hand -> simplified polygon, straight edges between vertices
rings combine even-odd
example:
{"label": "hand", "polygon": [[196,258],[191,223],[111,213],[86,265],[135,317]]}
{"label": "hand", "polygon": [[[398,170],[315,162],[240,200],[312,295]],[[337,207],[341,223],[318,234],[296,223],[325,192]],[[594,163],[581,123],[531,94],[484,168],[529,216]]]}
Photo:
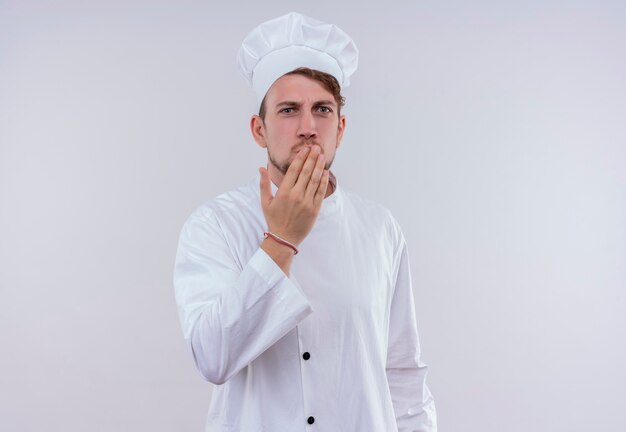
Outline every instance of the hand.
{"label": "hand", "polygon": [[306,148],[301,149],[290,166],[275,196],[272,196],[269,173],[265,168],[258,169],[261,175],[260,184],[261,201],[262,207],[269,231],[297,246],[304,240],[311,230],[318,215],[327,189],[329,178],[329,171],[324,169],[325,158],[316,145],[310,151]]}

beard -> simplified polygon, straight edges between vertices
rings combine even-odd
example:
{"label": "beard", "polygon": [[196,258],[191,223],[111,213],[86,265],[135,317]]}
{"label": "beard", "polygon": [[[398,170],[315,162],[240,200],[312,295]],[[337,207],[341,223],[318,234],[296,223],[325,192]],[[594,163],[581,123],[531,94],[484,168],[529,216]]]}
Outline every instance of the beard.
{"label": "beard", "polygon": [[[281,162],[274,158],[268,147],[268,157],[271,164],[279,171],[285,176],[293,161],[289,161]],[[331,160],[326,162],[324,168],[328,170],[332,165],[335,155]]]}

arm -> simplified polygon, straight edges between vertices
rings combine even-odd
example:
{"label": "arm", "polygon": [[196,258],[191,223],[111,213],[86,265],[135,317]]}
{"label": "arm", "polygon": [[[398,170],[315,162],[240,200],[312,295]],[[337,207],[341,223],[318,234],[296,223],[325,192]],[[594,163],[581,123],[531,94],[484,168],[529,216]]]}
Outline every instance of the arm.
{"label": "arm", "polygon": [[174,281],[176,297],[183,334],[191,349],[196,366],[205,379],[216,384],[222,384],[252,361],[291,330],[313,310],[294,280],[289,279],[267,252],[259,247],[242,269],[237,264],[222,232],[215,214],[196,211],[186,222],[180,235],[174,271]]}
{"label": "arm", "polygon": [[405,240],[401,235],[395,288],[391,308],[387,359],[386,372],[395,413],[399,432],[436,432],[437,428],[435,404],[432,394],[426,384],[427,365],[420,360],[420,347],[416,321],[408,252]]}
{"label": "arm", "polygon": [[[267,238],[241,269],[234,257],[214,212],[195,212],[185,224],[180,237],[174,273],[176,296],[183,333],[191,348],[197,367],[204,378],[216,384],[222,384],[284,336],[313,311],[296,281],[287,277],[292,258],[284,245],[271,244]],[[324,167],[324,157],[317,148],[309,153],[306,149],[301,150],[291,164],[275,196],[272,193],[268,170],[260,168],[260,198],[268,229],[297,245],[308,235],[319,213],[328,183],[329,173]]]}

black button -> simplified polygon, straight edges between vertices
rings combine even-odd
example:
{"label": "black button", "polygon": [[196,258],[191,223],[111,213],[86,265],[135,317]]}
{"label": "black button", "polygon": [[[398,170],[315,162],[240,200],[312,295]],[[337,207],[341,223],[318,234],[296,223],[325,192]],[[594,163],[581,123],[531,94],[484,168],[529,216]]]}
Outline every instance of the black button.
{"label": "black button", "polygon": [[305,352],[304,354],[303,352],[303,359],[305,360],[309,360],[310,356],[309,352]]}
{"label": "black button", "polygon": [[310,424],[313,424],[315,420],[313,416],[310,416],[307,421],[309,425]]}

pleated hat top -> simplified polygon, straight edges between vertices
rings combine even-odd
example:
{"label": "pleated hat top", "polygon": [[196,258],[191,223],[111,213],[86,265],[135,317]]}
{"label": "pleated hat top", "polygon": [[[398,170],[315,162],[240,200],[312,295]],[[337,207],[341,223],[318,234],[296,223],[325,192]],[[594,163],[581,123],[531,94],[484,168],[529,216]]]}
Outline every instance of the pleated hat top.
{"label": "pleated hat top", "polygon": [[252,30],[244,40],[237,54],[237,61],[239,70],[253,88],[259,105],[274,82],[283,75],[299,67],[306,67],[328,73],[335,77],[342,88],[349,86],[351,75],[356,71],[358,64],[358,50],[354,42],[343,30],[332,24],[328,24],[295,12],[291,12],[263,23]]}

